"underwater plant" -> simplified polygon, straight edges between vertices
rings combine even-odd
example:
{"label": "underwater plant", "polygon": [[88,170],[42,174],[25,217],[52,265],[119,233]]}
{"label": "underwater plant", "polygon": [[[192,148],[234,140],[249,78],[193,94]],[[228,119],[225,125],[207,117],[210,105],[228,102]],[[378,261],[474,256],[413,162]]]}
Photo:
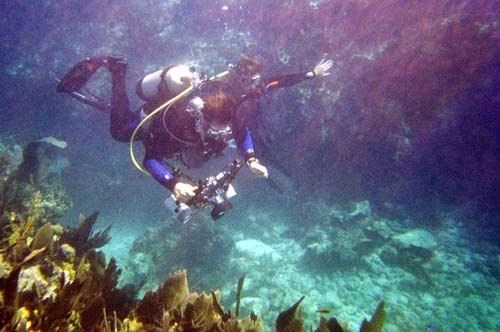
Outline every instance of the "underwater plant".
{"label": "underwater plant", "polygon": [[[166,281],[155,291],[148,291],[141,301],[135,301],[135,290],[131,288],[116,289],[119,271],[113,258],[107,265],[103,254],[90,247],[84,252],[79,252],[68,243],[61,243],[62,237],[50,237],[51,233],[47,225],[38,230],[34,243],[43,248],[26,250],[26,255],[20,263],[13,262],[8,247],[0,255],[0,322],[3,327],[0,331],[113,331],[110,326],[114,326],[114,331],[219,331],[223,332],[252,331],[263,331],[262,321],[253,313],[248,317],[240,320],[230,312],[225,312],[220,302],[220,295],[217,291],[197,293],[189,291],[186,270],[179,270],[171,273]],[[303,323],[299,310],[302,297],[295,305],[281,313],[276,321],[277,331],[287,332],[304,331]],[[108,317],[107,312],[113,312],[112,316]]]}
{"label": "underwater plant", "polygon": [[0,224],[11,228],[13,237],[10,241],[14,241],[14,237],[32,235],[34,226],[46,223],[65,214],[71,205],[71,201],[62,184],[62,170],[68,161],[62,156],[61,147],[66,143],[60,143],[53,138],[46,138],[28,144],[22,151],[21,161],[15,161],[21,156],[15,157],[13,152],[0,144],[0,169],[2,173],[0,184],[0,214],[9,216],[11,223]]}
{"label": "underwater plant", "polygon": [[[103,307],[111,308],[122,318],[126,316],[128,306],[136,294],[127,289],[128,293],[116,289],[119,273],[113,258],[107,264],[103,254],[95,251],[96,247],[103,245],[105,241],[96,243],[92,241],[95,237],[86,238],[85,250],[76,250],[75,245],[82,243],[82,238],[67,235],[76,234],[78,229],[71,231],[55,224],[47,223],[42,226],[34,227],[33,217],[28,217],[27,222],[35,232],[33,239],[25,236],[26,232],[19,232],[15,227],[4,233],[10,240],[15,236],[15,243],[10,244],[5,238],[1,239],[3,244],[0,259],[2,263],[2,272],[0,276],[0,291],[1,307],[0,324],[5,327],[2,331],[20,330],[47,331],[67,330],[84,331],[92,331],[101,320]],[[84,219],[81,224],[89,224],[89,222]]]}
{"label": "underwater plant", "polygon": [[[63,189],[34,179],[34,172],[41,179],[46,178],[42,169],[30,167],[30,172],[26,173],[27,166],[20,166],[25,171],[13,170],[8,181],[2,182],[0,201],[5,202],[0,219],[0,332],[15,331],[121,331],[177,331],[260,332],[264,330],[262,320],[252,312],[248,317],[239,318],[240,301],[244,278],[240,279],[238,283],[236,315],[224,310],[219,291],[197,293],[189,290],[186,269],[181,269],[170,273],[166,281],[155,291],[149,290],[140,301],[136,298],[140,287],[128,285],[118,288],[118,279],[121,272],[113,257],[107,262],[104,254],[97,250],[110,241],[109,228],[96,232],[92,231],[98,216],[98,211],[87,217],[81,217],[79,225],[75,228],[65,227],[58,224],[54,211],[59,203],[67,208],[62,201],[53,200],[58,194],[50,195],[46,193]],[[276,321],[277,331],[304,331],[304,324],[300,314],[300,305],[303,297],[295,305],[281,313]],[[209,229],[200,226],[197,233],[201,241],[206,238]],[[0,158],[0,169],[6,170],[7,158]],[[225,245],[215,242],[208,245],[218,250]],[[50,164],[50,158],[44,155],[45,164]],[[182,247],[175,250],[180,253],[184,252]],[[29,159],[31,154],[25,153],[24,157]],[[169,261],[175,265],[175,256]]]}

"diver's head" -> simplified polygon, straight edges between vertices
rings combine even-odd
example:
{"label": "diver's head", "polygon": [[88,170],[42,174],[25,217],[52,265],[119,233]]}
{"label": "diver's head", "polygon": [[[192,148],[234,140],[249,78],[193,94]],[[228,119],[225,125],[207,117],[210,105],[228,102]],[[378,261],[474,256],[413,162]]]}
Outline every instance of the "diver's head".
{"label": "diver's head", "polygon": [[207,123],[211,126],[220,127],[229,125],[231,123],[236,106],[236,103],[233,97],[229,94],[220,90],[215,93],[203,97],[204,105],[203,112],[203,116]]}
{"label": "diver's head", "polygon": [[226,126],[230,124],[238,105],[234,97],[234,94],[231,87],[225,83],[217,81],[210,81],[203,85],[200,91],[200,96],[202,99],[204,104],[203,111],[203,117],[206,122],[207,123],[214,126]]}
{"label": "diver's head", "polygon": [[262,63],[259,61],[246,55],[242,55],[238,61],[238,62],[235,68],[236,71],[240,76],[245,77],[251,78],[255,76],[260,74],[262,70]]}
{"label": "diver's head", "polygon": [[257,60],[245,55],[242,55],[234,69],[237,79],[232,81],[232,83],[239,88],[240,94],[241,96],[249,94],[252,91],[254,91],[260,87],[261,83],[261,79],[262,63]]}
{"label": "diver's head", "polygon": [[185,65],[177,65],[172,67],[166,72],[165,76],[165,80],[168,88],[170,92],[176,94],[180,93],[189,87],[190,87],[194,80],[195,80],[194,69],[193,67],[189,67]]}
{"label": "diver's head", "polygon": [[211,137],[217,140],[226,140],[231,134],[231,126],[234,115],[237,109],[238,105],[234,97],[233,91],[229,85],[225,83],[217,81],[209,81],[201,86],[197,97],[193,98],[187,108],[189,113],[195,116],[196,120],[196,129],[204,138]]}

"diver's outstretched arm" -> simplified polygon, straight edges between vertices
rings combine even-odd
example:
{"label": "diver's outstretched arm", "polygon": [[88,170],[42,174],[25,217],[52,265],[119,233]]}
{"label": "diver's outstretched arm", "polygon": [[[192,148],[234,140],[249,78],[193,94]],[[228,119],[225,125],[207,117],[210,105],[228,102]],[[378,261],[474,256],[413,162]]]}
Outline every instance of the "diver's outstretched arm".
{"label": "diver's outstretched arm", "polygon": [[270,89],[284,87],[289,87],[297,84],[305,80],[310,79],[316,77],[322,77],[330,75],[329,71],[333,65],[333,60],[324,58],[316,65],[312,71],[301,73],[285,75],[273,78],[265,81],[265,85],[266,89]]}

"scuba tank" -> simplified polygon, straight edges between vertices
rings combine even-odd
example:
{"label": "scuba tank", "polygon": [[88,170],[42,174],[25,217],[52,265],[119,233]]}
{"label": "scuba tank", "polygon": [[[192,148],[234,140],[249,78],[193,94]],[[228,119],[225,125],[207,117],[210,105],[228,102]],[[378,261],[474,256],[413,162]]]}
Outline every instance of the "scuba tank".
{"label": "scuba tank", "polygon": [[168,98],[176,95],[188,88],[195,79],[196,76],[194,72],[194,68],[183,65],[177,65],[156,71],[145,76],[138,81],[136,88],[137,95],[144,101],[149,102],[157,101],[161,98]]}

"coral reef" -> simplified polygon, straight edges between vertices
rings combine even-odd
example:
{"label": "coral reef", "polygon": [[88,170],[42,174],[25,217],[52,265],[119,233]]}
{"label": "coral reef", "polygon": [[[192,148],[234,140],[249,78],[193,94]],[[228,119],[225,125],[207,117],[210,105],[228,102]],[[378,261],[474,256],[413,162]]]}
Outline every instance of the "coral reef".
{"label": "coral reef", "polygon": [[[0,281],[0,295],[2,306],[0,318],[3,331],[22,331],[26,330],[39,331],[56,331],[60,330],[81,331],[93,331],[101,323],[103,308],[107,308],[123,319],[130,310],[135,294],[129,287],[126,291],[116,289],[119,273],[112,258],[107,265],[103,254],[97,252],[92,247],[78,254],[70,244],[61,241],[67,231],[63,229],[62,234],[57,235],[49,223],[38,230],[31,246],[24,240],[18,239],[14,245],[4,248],[1,253],[4,272]],[[42,248],[36,249],[35,245]]]}
{"label": "coral reef", "polygon": [[[306,253],[304,256],[304,263],[309,269],[318,273],[330,273],[329,267],[335,267],[335,270],[349,270],[363,265],[361,258],[364,251],[369,252],[377,241],[370,240],[367,236],[367,227],[372,219],[371,208],[370,203],[366,201],[359,202],[342,206],[329,206],[323,201],[316,202],[307,202],[304,206],[304,212],[301,217],[306,221],[304,225],[316,225],[307,227],[304,232],[303,240]],[[333,224],[337,227],[330,228]]]}
{"label": "coral reef", "polygon": [[[110,326],[115,326],[115,331],[219,331],[223,332],[252,331],[263,331],[262,322],[254,314],[240,321],[229,312],[226,313],[220,303],[220,293],[214,292],[197,294],[189,292],[186,270],[180,270],[170,274],[168,278],[156,292],[148,291],[140,302],[135,300],[136,290],[132,287],[117,288],[119,271],[113,258],[107,265],[103,254],[95,251],[96,247],[104,244],[105,240],[95,242],[95,238],[104,238],[100,235],[90,236],[84,225],[92,225],[97,214],[81,221],[81,226],[74,230],[64,229],[57,236],[52,225],[46,224],[37,230],[35,238],[31,246],[25,240],[17,239],[16,245],[3,248],[0,257],[0,297],[1,301],[0,322],[3,327],[1,331],[111,331]],[[299,306],[303,296],[296,304],[279,315],[276,323],[278,331],[304,331],[303,322],[299,313]],[[107,312],[114,314],[109,318]]]}
{"label": "coral reef", "polygon": [[[0,148],[0,168],[2,172],[2,178],[0,182],[1,197],[0,202],[0,214],[9,214],[11,219],[19,220],[13,227],[26,227],[33,222],[45,223],[49,220],[60,217],[66,213],[71,204],[71,200],[62,185],[62,171],[68,163],[60,150],[66,145],[52,138],[46,138],[29,143],[23,150],[21,161],[18,161],[19,157],[14,156],[11,149]],[[28,220],[30,216],[34,220]]]}
{"label": "coral reef", "polygon": [[[78,163],[86,164],[90,152],[102,150],[107,134],[106,124],[69,98],[54,97],[47,77],[57,77],[73,62],[91,55],[124,53],[130,61],[129,88],[135,78],[173,63],[188,61],[213,75],[244,52],[263,57],[266,77],[310,69],[325,52],[336,60],[332,76],[273,93],[254,122],[267,127],[265,141],[254,131],[257,152],[268,149],[262,160],[278,163],[294,182],[287,194],[297,191],[297,202],[324,200],[323,206],[304,205],[308,212],[286,227],[292,213],[278,215],[253,213],[252,220],[243,215],[233,237],[234,243],[247,239],[259,240],[277,253],[278,262],[242,255],[235,258],[238,272],[253,271],[247,277],[252,290],[242,304],[259,303],[262,315],[275,316],[278,309],[300,297],[292,289],[309,294],[308,299],[332,299],[315,305],[341,308],[339,316],[350,317],[383,293],[397,322],[395,330],[423,330],[431,322],[435,330],[461,330],[466,323],[470,330],[495,330],[500,262],[497,247],[488,255],[472,251],[475,238],[463,240],[466,226],[477,236],[488,236],[498,245],[500,181],[498,71],[498,1],[432,1],[400,2],[392,0],[368,1],[310,1],[270,0],[225,1],[218,6],[203,0],[169,1],[80,2],[62,3],[56,1],[32,2],[11,2],[3,7],[2,41],[7,51],[2,79],[2,133],[14,132],[25,140],[40,132],[55,132],[83,143]],[[32,185],[17,181],[13,171],[21,161],[21,147],[0,147],[0,201],[2,248],[25,241],[30,247],[17,246],[12,258],[20,265],[27,250],[40,250],[49,239],[63,235],[53,219],[64,213],[68,205],[63,188],[49,190],[39,187],[41,175],[34,171]],[[213,238],[219,232],[166,229],[149,237],[152,244],[134,252],[134,267],[141,269],[138,284],[148,272],[156,287],[171,268],[187,267],[195,289],[220,285],[222,279],[208,277],[205,268],[210,265],[224,273],[231,241]],[[116,167],[122,150],[113,148],[76,170],[82,183],[74,187],[101,201],[102,183],[121,183],[117,190],[135,196],[125,190],[147,181],[127,175],[125,168]],[[352,200],[370,200],[374,211],[385,210],[389,233],[374,218],[348,217],[331,205]],[[439,247],[429,250],[396,239],[416,225],[401,227],[410,214],[423,227],[431,226]],[[460,205],[465,227],[445,224],[448,203]],[[66,242],[58,246],[65,260],[74,260],[88,248],[77,250]],[[116,218],[125,220],[138,206],[125,199]],[[110,89],[107,75],[92,85],[100,96]],[[155,200],[147,191],[139,209],[146,212]],[[10,261],[1,257],[2,279],[13,269]],[[311,265],[316,269],[296,269],[297,260]],[[314,310],[303,304],[304,317],[315,316]],[[252,234],[239,232],[257,222]],[[252,187],[256,197],[263,197],[261,187]],[[116,197],[113,191],[107,205],[115,207]],[[277,292],[279,288],[291,289],[286,296]],[[235,280],[242,273],[235,273],[225,280]],[[338,298],[352,300],[342,307]],[[419,316],[419,327],[409,325]],[[95,206],[82,200],[79,207]],[[182,232],[182,241],[170,235]],[[423,272],[435,283],[430,287]],[[59,170],[64,161],[49,168]],[[494,226],[494,232],[487,232],[487,224]],[[387,217],[401,213],[403,218]],[[27,317],[24,308],[19,317]]]}
{"label": "coral reef", "polygon": [[[152,286],[157,285],[172,269],[185,268],[189,271],[193,286],[197,289],[203,289],[221,287],[220,280],[228,279],[227,270],[224,266],[228,260],[232,248],[232,244],[223,227],[218,226],[212,221],[201,215],[200,219],[186,225],[180,225],[175,219],[167,225],[153,231],[147,231],[135,240],[130,250],[127,264],[130,270],[126,272],[134,275],[127,279],[139,283],[147,272],[148,279],[147,285]],[[207,270],[216,271],[208,279]]]}
{"label": "coral reef", "polygon": [[[223,310],[219,291],[195,293],[189,291],[186,270],[182,269],[171,273],[166,281],[155,291],[148,290],[141,301],[136,300],[139,288],[128,284],[118,289],[118,281],[120,272],[113,257],[107,263],[103,252],[96,251],[109,241],[109,228],[94,233],[93,228],[98,216],[97,211],[88,217],[81,217],[79,225],[74,229],[57,225],[56,214],[50,211],[50,204],[46,204],[50,196],[43,195],[43,190],[56,190],[45,182],[47,167],[30,166],[29,171],[26,165],[33,157],[33,149],[39,146],[39,141],[29,148],[18,168],[8,165],[9,158],[2,158],[1,170],[13,169],[7,177],[10,181],[2,182],[1,201],[5,202],[5,194],[15,192],[16,200],[8,200],[0,217],[0,326],[3,331],[112,331],[112,325],[115,331],[188,331],[255,332],[264,330],[262,320],[253,313],[239,320],[239,310],[244,278],[238,281],[236,316]],[[304,331],[304,323],[300,314],[300,306],[304,296],[295,305],[281,313],[276,321],[277,331]],[[216,239],[204,223],[188,233],[208,242]],[[192,257],[192,251],[183,255],[184,250],[178,242],[174,242],[174,252],[185,258]],[[218,253],[221,247],[216,242],[209,245]],[[44,155],[46,165],[51,163],[51,158]],[[169,262],[175,266],[175,257]],[[36,173],[39,180],[33,181]]]}
{"label": "coral reef", "polygon": [[[328,226],[309,228],[307,234],[303,239],[306,249],[306,253],[303,257],[303,262],[308,269],[320,273],[330,273],[334,267],[335,271],[359,269],[368,266],[367,256],[376,255],[384,265],[403,269],[429,285],[433,284],[432,278],[427,271],[427,267],[432,258],[437,245],[435,238],[429,231],[419,228],[411,229],[401,233],[399,229],[389,230],[384,222],[371,214],[370,204],[365,201],[353,205],[351,210],[332,207],[315,216],[332,223]],[[309,210],[324,210],[325,202],[309,203]]]}
{"label": "coral reef", "polygon": [[[12,166],[8,157],[1,158],[1,168],[9,181],[2,182],[1,201],[6,203],[5,194],[15,192],[15,199],[7,201],[0,219],[0,331],[113,331],[146,331],[194,331],[255,332],[264,330],[262,320],[253,313],[239,320],[240,301],[244,278],[238,282],[237,315],[224,311],[219,291],[195,293],[189,291],[186,269],[171,272],[166,281],[155,291],[148,290],[141,301],[137,300],[138,287],[128,285],[118,288],[118,280],[121,272],[113,258],[107,262],[103,253],[97,250],[109,241],[109,228],[94,233],[93,228],[98,216],[97,211],[88,217],[81,217],[79,225],[74,229],[57,225],[56,214],[50,208],[54,203],[49,196],[42,194],[47,190],[56,190],[46,180],[51,173],[46,171],[52,161],[50,155],[38,154],[41,140],[28,147],[20,167]],[[301,301],[279,315],[276,323],[278,331],[304,331],[304,324],[299,311]],[[190,235],[206,242],[216,239],[204,223],[191,230]],[[178,242],[174,242],[174,252],[182,258],[192,257],[193,252],[186,252]],[[38,160],[43,157],[43,168],[28,163],[34,159]],[[216,241],[208,246],[218,252],[222,247]],[[169,262],[175,267],[174,256]]]}

